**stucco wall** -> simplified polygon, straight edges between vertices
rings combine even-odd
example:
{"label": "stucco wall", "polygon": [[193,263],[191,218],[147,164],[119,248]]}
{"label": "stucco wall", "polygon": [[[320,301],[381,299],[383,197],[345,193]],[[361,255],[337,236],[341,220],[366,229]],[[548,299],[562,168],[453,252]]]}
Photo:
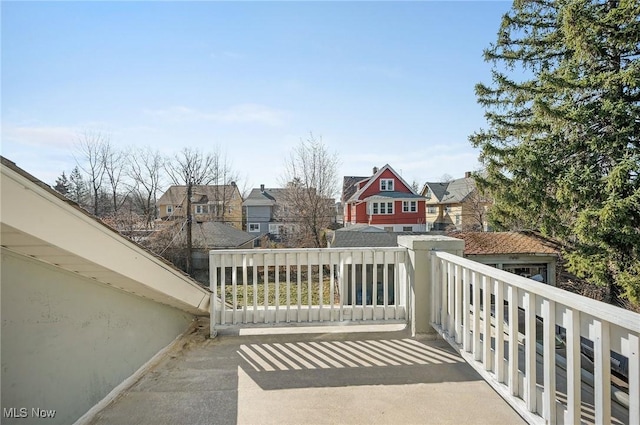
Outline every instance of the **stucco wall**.
{"label": "stucco wall", "polygon": [[[56,411],[54,419],[44,420],[49,424],[69,424],[75,421],[186,329],[194,316],[174,308],[118,290],[36,260],[2,249],[1,288],[1,352],[2,424],[18,424],[42,423],[43,419],[32,417],[32,408]],[[19,415],[26,411],[27,418],[7,418],[10,407]]]}

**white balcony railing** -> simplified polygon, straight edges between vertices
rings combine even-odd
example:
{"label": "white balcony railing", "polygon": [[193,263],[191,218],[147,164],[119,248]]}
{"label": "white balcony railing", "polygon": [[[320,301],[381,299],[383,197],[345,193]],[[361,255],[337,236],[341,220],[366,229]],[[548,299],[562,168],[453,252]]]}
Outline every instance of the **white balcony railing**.
{"label": "white balcony railing", "polygon": [[212,251],[210,255],[212,302],[212,336],[218,326],[231,325],[354,321],[399,320],[409,322],[413,334],[438,331],[489,384],[530,423],[568,424],[591,423],[640,424],[640,315],[462,258],[463,241],[440,236],[402,236],[398,241],[401,247],[391,248],[240,250]]}
{"label": "white balcony railing", "polygon": [[[531,423],[560,423],[577,424],[583,421],[600,424],[619,423],[640,424],[640,315],[555,288],[444,252],[433,252],[431,256],[432,290],[431,319],[435,328],[456,347],[467,361],[511,404]],[[619,379],[625,390],[612,386],[612,370]],[[592,374],[582,369],[592,362]]]}
{"label": "white balcony railing", "polygon": [[377,320],[406,320],[408,289],[406,248],[364,248],[344,249],[334,248],[330,249],[288,249],[220,250],[210,252],[210,271],[212,300],[219,300],[212,303],[212,326],[269,323],[358,321]]}

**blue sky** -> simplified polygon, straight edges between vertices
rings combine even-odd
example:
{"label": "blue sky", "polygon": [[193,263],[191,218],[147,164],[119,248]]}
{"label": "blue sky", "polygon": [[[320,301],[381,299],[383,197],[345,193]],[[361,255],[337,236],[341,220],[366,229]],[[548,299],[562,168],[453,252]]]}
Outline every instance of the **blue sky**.
{"label": "blue sky", "polygon": [[247,187],[280,185],[284,160],[295,146],[312,132],[340,156],[340,175],[370,175],[372,167],[388,163],[409,182],[437,181],[444,173],[460,178],[465,171],[478,169],[478,151],[472,148],[467,137],[485,125],[483,109],[476,103],[474,84],[490,81],[490,65],[482,60],[482,50],[495,40],[502,16],[510,7],[510,2],[204,2],[2,2],[2,154],[47,183],[75,166],[73,152],[79,132],[93,129],[110,134],[113,145],[124,148],[135,145],[156,147],[168,156],[186,146],[212,151],[217,145],[226,155]]}

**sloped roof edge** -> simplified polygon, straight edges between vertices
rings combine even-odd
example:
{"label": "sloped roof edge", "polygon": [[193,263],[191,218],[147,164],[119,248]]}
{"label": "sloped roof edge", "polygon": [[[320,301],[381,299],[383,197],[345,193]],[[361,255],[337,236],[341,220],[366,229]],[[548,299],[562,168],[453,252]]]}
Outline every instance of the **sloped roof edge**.
{"label": "sloped roof edge", "polygon": [[198,315],[208,315],[210,293],[187,275],[172,265],[121,234],[54,190],[49,186],[4,157],[0,157],[2,176],[2,246],[8,249],[26,255],[128,292]]}

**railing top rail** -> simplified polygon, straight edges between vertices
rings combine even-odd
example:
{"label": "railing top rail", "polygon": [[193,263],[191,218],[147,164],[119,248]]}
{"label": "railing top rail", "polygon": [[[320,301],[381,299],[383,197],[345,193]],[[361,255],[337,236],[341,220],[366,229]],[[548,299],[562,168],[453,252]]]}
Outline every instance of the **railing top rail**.
{"label": "railing top rail", "polygon": [[577,310],[584,312],[592,316],[620,326],[632,331],[640,333],[640,314],[611,305],[585,297],[551,286],[535,282],[530,279],[520,276],[452,254],[440,251],[432,251],[432,255],[460,266],[465,267],[489,277],[503,282]]}
{"label": "railing top rail", "polygon": [[359,252],[384,251],[385,252],[406,252],[408,248],[402,247],[367,247],[363,248],[359,247],[348,248],[346,247],[342,248],[288,248],[266,249],[236,249],[214,250],[209,250],[210,255],[236,254],[234,255],[251,254],[257,255],[266,254],[284,254],[317,252],[322,253]]}

